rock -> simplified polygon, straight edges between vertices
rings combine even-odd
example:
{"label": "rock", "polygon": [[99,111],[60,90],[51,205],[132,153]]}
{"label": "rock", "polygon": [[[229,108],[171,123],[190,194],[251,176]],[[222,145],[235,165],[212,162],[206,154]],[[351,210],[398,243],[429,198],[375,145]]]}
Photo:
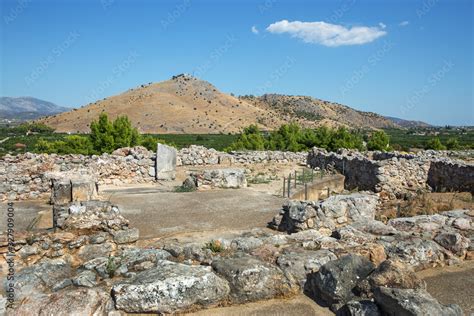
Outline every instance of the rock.
{"label": "rock", "polygon": [[244,169],[230,168],[226,168],[222,169],[209,169],[202,171],[198,172],[194,172],[190,175],[194,180],[198,188],[204,186],[208,186],[214,188],[242,188],[247,187],[247,182]]}
{"label": "rock", "polygon": [[330,250],[318,250],[314,251],[308,250],[303,250],[301,251],[291,251],[283,254],[278,257],[277,262],[278,265],[283,271],[288,278],[294,278],[300,286],[303,289],[306,282],[307,274],[319,271],[320,267],[330,261],[338,259]]}
{"label": "rock", "polygon": [[84,261],[88,261],[94,258],[101,257],[107,257],[111,254],[114,249],[115,248],[113,244],[109,242],[105,242],[107,243],[99,244],[89,244],[84,246],[80,248],[77,254],[79,258],[80,258]]}
{"label": "rock", "polygon": [[229,283],[231,291],[231,300],[236,303],[240,303],[272,298],[286,295],[292,292],[292,286],[281,270],[275,266],[252,257],[241,253],[238,253],[232,257],[226,258],[216,258],[212,263],[212,267],[218,274],[223,276]]}
{"label": "rock", "polygon": [[421,315],[432,315],[455,316],[460,316],[464,314],[458,305],[452,304],[446,305],[442,305],[427,292],[424,290],[404,289],[379,287],[374,290],[375,301],[386,315]]}
{"label": "rock", "polygon": [[418,277],[413,270],[401,262],[394,260],[387,260],[382,262],[368,278],[369,283],[373,289],[377,287],[382,286],[393,288],[412,289],[426,289],[426,285],[424,281],[419,278]]}
{"label": "rock", "polygon": [[203,266],[193,266],[166,261],[159,261],[157,267],[137,274],[136,276],[126,283],[120,283],[113,286],[112,291],[116,308],[129,313],[171,313],[184,311],[201,307],[208,307],[216,304],[225,299],[229,292],[229,287],[227,282],[219,277],[207,268]]}
{"label": "rock", "polygon": [[107,309],[106,307],[110,297],[106,292],[100,289],[80,288],[70,288],[54,293],[49,296],[29,296],[23,300],[21,302],[11,315],[48,315],[52,316],[69,315],[102,315],[107,314]]}
{"label": "rock", "polygon": [[459,256],[464,256],[470,244],[470,240],[457,233],[444,232],[437,235],[434,240],[443,247],[449,250],[455,254]]}
{"label": "rock", "polygon": [[96,279],[96,275],[94,272],[86,270],[82,272],[74,278],[72,279],[72,283],[77,286],[85,287],[89,287],[89,288],[93,287],[97,285]]}
{"label": "rock", "polygon": [[139,238],[139,230],[136,228],[128,228],[130,229],[126,229],[112,232],[114,240],[117,244],[121,244],[132,243],[138,240]]}
{"label": "rock", "polygon": [[185,180],[182,185],[182,187],[190,191],[195,191],[197,188],[197,183],[193,177],[192,176],[188,176]]}
{"label": "rock", "polygon": [[373,302],[369,300],[364,300],[358,301],[354,300],[347,303],[341,308],[336,312],[336,316],[382,316],[381,312],[378,306]]}
{"label": "rock", "polygon": [[410,217],[406,217],[391,219],[388,221],[388,225],[391,226],[400,231],[410,232],[419,231],[434,231],[440,229],[446,222],[448,218],[445,216],[437,214],[433,215],[422,215]]}
{"label": "rock", "polygon": [[158,143],[157,147],[156,164],[156,180],[174,180],[176,176],[176,162],[177,152],[175,148],[165,145]]}
{"label": "rock", "polygon": [[72,201],[76,202],[79,201],[89,201],[94,199],[97,195],[97,184],[93,179],[89,178],[84,178],[80,179],[71,179],[72,195]]}
{"label": "rock", "polygon": [[15,299],[18,301],[25,297],[32,296],[36,294],[41,294],[46,292],[56,284],[70,277],[72,272],[70,264],[61,259],[47,259],[18,271],[15,276]]}
{"label": "rock", "polygon": [[366,258],[351,254],[329,262],[322,266],[317,273],[309,274],[308,279],[307,289],[315,296],[330,304],[332,310],[336,310],[347,302],[353,298],[352,290],[360,281],[364,279],[374,270],[375,266]]}
{"label": "rock", "polygon": [[69,179],[59,178],[52,180],[51,203],[51,204],[56,205],[62,205],[70,203],[72,200],[72,188],[71,183]]}
{"label": "rock", "polygon": [[378,202],[378,196],[371,194],[354,193],[349,195],[338,195],[330,197],[322,202],[320,205],[321,209],[326,216],[334,218],[345,216],[352,222],[362,220],[373,220],[375,216],[375,213]]}

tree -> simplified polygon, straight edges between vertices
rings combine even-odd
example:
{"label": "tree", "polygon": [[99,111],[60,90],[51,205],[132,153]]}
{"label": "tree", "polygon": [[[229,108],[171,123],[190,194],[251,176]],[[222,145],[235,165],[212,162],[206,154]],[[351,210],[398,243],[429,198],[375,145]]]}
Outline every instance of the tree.
{"label": "tree", "polygon": [[107,114],[102,113],[99,117],[98,121],[93,121],[91,124],[91,132],[90,136],[93,147],[94,150],[100,153],[107,152],[109,153],[118,148],[135,146],[140,143],[140,135],[135,127],[134,129],[131,123],[127,116],[121,116],[115,119],[113,123],[108,119]]}
{"label": "tree", "polygon": [[106,113],[101,113],[99,117],[98,121],[92,121],[90,127],[91,131],[90,135],[93,147],[97,152],[111,152],[116,149],[114,139],[114,125],[110,122]]}
{"label": "tree", "polygon": [[459,142],[457,138],[451,137],[453,138],[449,138],[446,142],[446,148],[449,150],[455,150],[460,149],[460,147]]}
{"label": "tree", "polygon": [[433,138],[431,138],[426,144],[425,149],[441,150],[445,150],[446,148],[441,142],[439,138],[437,137]]}
{"label": "tree", "polygon": [[235,142],[231,144],[227,150],[240,150],[244,149],[251,150],[265,150],[265,140],[262,134],[257,125],[251,125],[248,127],[244,128],[243,132]]}
{"label": "tree", "polygon": [[390,149],[389,145],[390,137],[383,131],[376,131],[372,133],[372,134],[369,138],[368,142],[367,143],[367,149],[370,150],[376,150],[383,151],[388,150]]}

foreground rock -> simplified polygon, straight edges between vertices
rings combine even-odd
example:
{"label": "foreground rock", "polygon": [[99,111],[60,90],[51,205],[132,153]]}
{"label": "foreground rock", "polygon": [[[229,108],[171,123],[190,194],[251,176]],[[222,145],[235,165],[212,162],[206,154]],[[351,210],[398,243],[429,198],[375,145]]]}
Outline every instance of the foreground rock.
{"label": "foreground rock", "polygon": [[322,202],[310,201],[290,201],[284,205],[279,215],[275,216],[273,220],[269,225],[273,228],[290,233],[311,229],[327,228],[333,230],[338,227],[358,221],[370,220],[374,219],[378,201],[378,197],[373,194],[367,194],[356,193],[348,195],[338,195],[330,197]]}
{"label": "foreground rock", "polygon": [[294,290],[291,284],[282,271],[278,267],[244,254],[238,253],[234,257],[228,258],[220,258],[213,261],[212,266],[215,271],[229,282],[231,291],[231,300],[237,303],[241,303],[283,296],[289,294]]}
{"label": "foreground rock", "polygon": [[116,308],[130,313],[137,312],[170,313],[189,310],[193,305],[198,305],[202,307],[208,307],[216,304],[225,299],[229,292],[229,287],[228,282],[214,274],[209,268],[201,266],[192,266],[166,261],[159,261],[155,268],[137,274],[135,278],[125,283],[115,285],[112,289],[112,294],[114,298]]}
{"label": "foreground rock", "polygon": [[189,175],[191,179],[185,181],[189,187],[193,182],[197,188],[242,188],[247,187],[247,182],[244,169],[234,168],[226,168],[222,169],[218,169],[206,170],[199,172],[193,172]]}
{"label": "foreground rock", "polygon": [[458,305],[452,304],[446,305],[442,305],[427,292],[424,290],[404,289],[394,288],[379,287],[374,290],[375,301],[387,315],[420,315],[418,316],[427,315],[460,316],[464,314]]}

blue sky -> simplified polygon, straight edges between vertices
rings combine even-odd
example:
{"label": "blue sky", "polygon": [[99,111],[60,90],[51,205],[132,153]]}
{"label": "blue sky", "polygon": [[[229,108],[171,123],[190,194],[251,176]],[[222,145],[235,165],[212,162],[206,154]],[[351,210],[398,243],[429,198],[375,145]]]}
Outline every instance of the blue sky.
{"label": "blue sky", "polygon": [[145,83],[163,81],[178,73],[191,73],[211,82],[224,92],[239,94],[261,94],[270,92],[298,95],[307,95],[348,105],[356,109],[443,125],[474,125],[473,68],[473,2],[468,0],[374,1],[351,0],[335,1],[288,1],[278,0],[232,1],[70,0],[66,1],[2,0],[1,5],[1,73],[0,96],[32,96],[66,106],[77,107]]}

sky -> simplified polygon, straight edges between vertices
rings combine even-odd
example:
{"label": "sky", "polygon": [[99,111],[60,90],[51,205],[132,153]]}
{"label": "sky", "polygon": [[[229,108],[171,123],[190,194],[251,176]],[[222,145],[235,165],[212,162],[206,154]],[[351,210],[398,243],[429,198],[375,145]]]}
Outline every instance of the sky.
{"label": "sky", "polygon": [[159,82],[181,73],[192,74],[215,85],[221,91],[238,95],[273,93],[310,96],[347,105],[355,109],[408,119],[419,120],[438,125],[474,125],[473,67],[473,0],[368,1],[358,0],[295,1],[271,0],[215,1],[179,0],[175,1],[125,0],[1,0],[0,15],[0,96],[30,96],[50,101],[62,106],[78,107],[150,82]]}

